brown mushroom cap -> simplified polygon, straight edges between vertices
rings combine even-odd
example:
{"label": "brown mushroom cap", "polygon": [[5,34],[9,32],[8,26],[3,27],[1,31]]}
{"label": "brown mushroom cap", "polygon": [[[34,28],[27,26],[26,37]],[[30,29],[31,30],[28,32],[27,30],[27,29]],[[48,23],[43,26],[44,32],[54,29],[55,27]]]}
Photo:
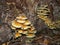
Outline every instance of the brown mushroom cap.
{"label": "brown mushroom cap", "polygon": [[19,28],[23,25],[19,23],[15,20],[13,21],[12,22],[12,26],[17,27],[15,28]]}

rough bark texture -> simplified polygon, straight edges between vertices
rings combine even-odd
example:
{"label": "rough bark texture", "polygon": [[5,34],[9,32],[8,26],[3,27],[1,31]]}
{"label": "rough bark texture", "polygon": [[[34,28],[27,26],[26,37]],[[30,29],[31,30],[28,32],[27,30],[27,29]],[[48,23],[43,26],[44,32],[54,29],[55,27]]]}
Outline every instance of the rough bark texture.
{"label": "rough bark texture", "polygon": [[[51,11],[50,16],[49,14],[49,18],[53,20],[54,21],[60,20],[60,0],[0,0],[0,45],[2,45],[2,43],[10,42],[9,43],[8,45],[60,45],[60,29],[59,28],[55,29],[49,29],[47,25],[45,25],[44,21],[38,18],[36,12],[37,7],[43,4],[48,4]],[[10,27],[11,25],[11,21],[13,20],[18,16],[19,12],[17,11],[20,11],[25,14],[26,14],[26,15],[28,19],[29,20],[30,20],[32,24],[33,24],[37,31],[36,36],[31,43],[27,43],[23,40],[26,40],[26,38],[27,37],[23,36],[20,38],[14,40],[14,39],[11,38],[13,37],[12,32]],[[7,2],[11,3],[11,5],[8,5]],[[12,4],[13,3],[15,4]]]}

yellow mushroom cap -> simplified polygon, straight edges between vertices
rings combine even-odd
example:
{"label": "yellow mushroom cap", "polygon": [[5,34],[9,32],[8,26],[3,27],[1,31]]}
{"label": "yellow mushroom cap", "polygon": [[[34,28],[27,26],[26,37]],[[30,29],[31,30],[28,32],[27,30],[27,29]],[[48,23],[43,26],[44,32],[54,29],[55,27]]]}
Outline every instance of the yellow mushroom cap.
{"label": "yellow mushroom cap", "polygon": [[41,17],[43,16],[39,16],[39,18],[43,19],[42,20],[46,21],[47,17],[48,16]]}
{"label": "yellow mushroom cap", "polygon": [[25,21],[25,20],[20,19],[18,20],[17,21],[17,22],[22,23],[26,22]]}
{"label": "yellow mushroom cap", "polygon": [[31,30],[35,30],[36,29],[32,26],[31,25]]}
{"label": "yellow mushroom cap", "polygon": [[24,24],[24,25],[28,25],[32,23],[28,20],[26,20]]}
{"label": "yellow mushroom cap", "polygon": [[15,38],[22,36],[20,33],[16,33],[15,36]]}
{"label": "yellow mushroom cap", "polygon": [[28,30],[28,33],[36,33],[38,31],[34,30]]}
{"label": "yellow mushroom cap", "polygon": [[24,19],[24,20],[28,18],[24,15],[20,15],[22,16],[16,17],[16,19]]}
{"label": "yellow mushroom cap", "polygon": [[35,36],[35,34],[29,33],[29,35],[28,33],[26,37],[29,38],[34,38]]}
{"label": "yellow mushroom cap", "polygon": [[18,33],[23,33],[23,30],[18,30]]}
{"label": "yellow mushroom cap", "polygon": [[17,29],[13,26],[11,26],[12,29]]}
{"label": "yellow mushroom cap", "polygon": [[21,34],[27,34],[29,32],[27,30],[23,30],[23,33]]}
{"label": "yellow mushroom cap", "polygon": [[23,25],[19,23],[15,20],[13,21],[12,22],[12,26],[17,27],[15,28],[19,28]]}
{"label": "yellow mushroom cap", "polygon": [[22,28],[23,29],[25,30],[31,27],[29,26],[23,25]]}

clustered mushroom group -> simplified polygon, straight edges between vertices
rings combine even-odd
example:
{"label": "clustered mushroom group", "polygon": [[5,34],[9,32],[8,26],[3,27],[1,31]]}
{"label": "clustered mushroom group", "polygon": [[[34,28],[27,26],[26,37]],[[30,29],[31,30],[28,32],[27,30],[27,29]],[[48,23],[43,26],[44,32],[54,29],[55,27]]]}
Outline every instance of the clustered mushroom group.
{"label": "clustered mushroom group", "polygon": [[41,6],[37,8],[37,16],[44,21],[46,25],[48,25],[49,28],[52,29],[56,28],[54,24],[56,23],[52,22],[53,21],[49,18],[48,17],[48,16],[50,12],[50,8],[49,10],[48,5],[41,5]]}
{"label": "clustered mushroom group", "polygon": [[16,20],[13,20],[11,26],[12,30],[16,31],[15,32],[14,37],[17,38],[23,36],[21,35],[26,35],[27,38],[34,38],[35,36],[36,31],[34,27],[31,23],[27,18],[25,15],[26,14],[21,14],[14,19]]}

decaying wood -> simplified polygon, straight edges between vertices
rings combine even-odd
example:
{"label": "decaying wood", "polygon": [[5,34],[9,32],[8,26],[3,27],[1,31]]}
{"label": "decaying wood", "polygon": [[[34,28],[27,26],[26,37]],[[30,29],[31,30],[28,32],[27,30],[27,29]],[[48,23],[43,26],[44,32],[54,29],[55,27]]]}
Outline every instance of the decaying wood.
{"label": "decaying wood", "polygon": [[[56,45],[60,45],[60,35],[59,31],[60,33],[60,28],[56,29],[49,29],[47,25],[45,25],[44,21],[38,18],[36,13],[37,7],[43,4],[46,4],[50,6],[48,6],[50,10],[51,11],[49,16],[48,16],[51,20],[52,18],[52,21],[60,20],[60,0],[0,0],[0,45],[3,45],[1,44],[6,43],[5,45],[49,45],[53,44],[52,45],[58,44]],[[22,38],[14,39],[12,38],[13,36],[10,26],[11,26],[11,21],[15,19],[20,13],[23,13],[27,15],[25,16],[29,19],[28,20],[32,21],[31,22],[34,26],[37,31],[36,36],[36,37],[32,39],[34,40],[30,43],[24,42],[27,40],[25,36],[20,37]],[[8,44],[7,44],[8,41],[10,43]]]}

